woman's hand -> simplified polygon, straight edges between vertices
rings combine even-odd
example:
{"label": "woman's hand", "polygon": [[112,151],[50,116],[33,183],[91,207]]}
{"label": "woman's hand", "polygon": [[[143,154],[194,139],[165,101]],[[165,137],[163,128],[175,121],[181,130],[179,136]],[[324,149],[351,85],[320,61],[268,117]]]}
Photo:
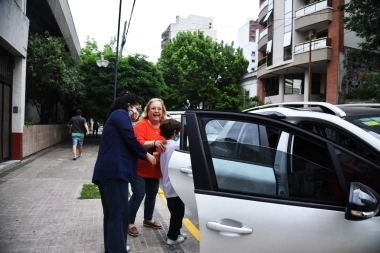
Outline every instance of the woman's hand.
{"label": "woman's hand", "polygon": [[160,152],[153,152],[153,155],[156,159],[158,162],[160,159]]}
{"label": "woman's hand", "polygon": [[155,146],[156,147],[160,148],[163,152],[166,150],[166,141],[159,140],[155,140],[154,142]]}
{"label": "woman's hand", "polygon": [[153,165],[155,165],[157,161],[155,157],[149,153],[147,153],[146,157],[149,162]]}

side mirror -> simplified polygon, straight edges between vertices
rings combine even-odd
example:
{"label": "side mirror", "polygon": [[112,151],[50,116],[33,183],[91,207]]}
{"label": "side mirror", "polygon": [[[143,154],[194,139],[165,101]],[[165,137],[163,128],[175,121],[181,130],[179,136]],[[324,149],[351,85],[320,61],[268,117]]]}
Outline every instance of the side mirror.
{"label": "side mirror", "polygon": [[367,186],[361,183],[357,182],[350,182],[350,192],[348,202],[346,209],[345,218],[349,220],[362,220],[371,218],[377,214],[379,210],[380,204],[380,196],[373,190]]}

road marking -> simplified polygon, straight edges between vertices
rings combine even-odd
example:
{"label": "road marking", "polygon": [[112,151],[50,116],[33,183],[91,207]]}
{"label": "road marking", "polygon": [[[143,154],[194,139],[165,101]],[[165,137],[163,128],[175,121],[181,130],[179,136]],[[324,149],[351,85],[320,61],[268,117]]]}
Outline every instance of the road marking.
{"label": "road marking", "polygon": [[[184,217],[183,222],[184,225],[187,229],[199,243],[200,240],[200,233],[196,226],[192,223],[190,219]],[[167,200],[162,189],[160,188],[159,187],[158,193],[161,197],[166,204],[167,202]]]}

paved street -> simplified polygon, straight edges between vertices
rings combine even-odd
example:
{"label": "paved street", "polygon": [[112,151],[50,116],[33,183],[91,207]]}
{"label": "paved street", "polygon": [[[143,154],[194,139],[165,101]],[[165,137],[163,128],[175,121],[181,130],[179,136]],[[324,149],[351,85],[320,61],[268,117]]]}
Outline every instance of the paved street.
{"label": "paved street", "polygon": [[[82,184],[91,183],[92,174],[97,155],[99,140],[88,136],[85,140],[82,158],[72,161],[71,142],[68,141],[42,151],[17,163],[12,167],[0,168],[0,252],[103,252],[102,208],[100,200],[78,200]],[[142,227],[142,209],[140,208],[136,223],[140,235],[135,238],[128,236],[127,242],[131,247],[131,252],[199,252],[199,244],[184,226],[183,232],[188,233],[188,238],[183,244],[172,246],[166,245],[166,234],[169,222],[169,212],[163,199],[158,194],[154,219],[160,221],[164,228],[158,230]],[[185,217],[192,219],[191,214],[187,211]]]}

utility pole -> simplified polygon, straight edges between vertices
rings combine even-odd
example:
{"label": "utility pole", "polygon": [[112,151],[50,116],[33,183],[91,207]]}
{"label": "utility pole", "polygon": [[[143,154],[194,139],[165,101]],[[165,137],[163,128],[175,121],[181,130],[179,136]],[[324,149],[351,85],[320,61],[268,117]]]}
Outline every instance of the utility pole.
{"label": "utility pole", "polygon": [[311,46],[312,37],[314,36],[314,30],[310,29],[312,30],[309,30],[309,57],[308,74],[308,98],[307,102],[310,102],[311,93],[312,79],[312,72],[311,57],[312,53]]}
{"label": "utility pole", "polygon": [[125,21],[124,25],[123,36],[121,44],[120,53],[120,55],[122,55],[124,44],[125,46],[126,40],[126,31],[127,21]]}
{"label": "utility pole", "polygon": [[114,70],[114,102],[116,99],[117,81],[118,60],[119,46],[119,42],[120,26],[121,12],[122,0],[120,0],[119,9],[118,27],[117,38],[116,55]]}

